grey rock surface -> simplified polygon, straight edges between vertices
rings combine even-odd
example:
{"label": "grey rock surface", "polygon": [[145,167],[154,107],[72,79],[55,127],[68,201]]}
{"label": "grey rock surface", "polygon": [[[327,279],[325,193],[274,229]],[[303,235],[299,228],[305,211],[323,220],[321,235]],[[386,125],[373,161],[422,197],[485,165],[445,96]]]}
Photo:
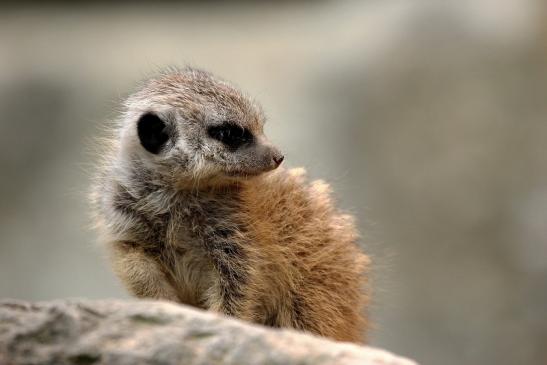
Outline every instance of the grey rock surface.
{"label": "grey rock surface", "polygon": [[102,364],[238,364],[262,364],[275,365],[308,364],[411,365],[415,363],[378,349],[345,343],[339,343],[289,330],[269,329],[222,316],[167,302],[106,300],[100,301],[70,300],[35,303],[10,300],[0,301],[0,365],[23,364],[70,364],[79,365]]}

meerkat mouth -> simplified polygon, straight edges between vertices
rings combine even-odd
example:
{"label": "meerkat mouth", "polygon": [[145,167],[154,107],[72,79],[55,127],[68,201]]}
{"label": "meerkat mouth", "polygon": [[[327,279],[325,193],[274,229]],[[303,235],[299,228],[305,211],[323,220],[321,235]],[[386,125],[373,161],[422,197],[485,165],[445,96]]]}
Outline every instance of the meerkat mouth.
{"label": "meerkat mouth", "polygon": [[244,178],[248,178],[257,176],[265,172],[263,171],[253,171],[235,170],[231,170],[229,171],[225,171],[225,174],[230,177]]}

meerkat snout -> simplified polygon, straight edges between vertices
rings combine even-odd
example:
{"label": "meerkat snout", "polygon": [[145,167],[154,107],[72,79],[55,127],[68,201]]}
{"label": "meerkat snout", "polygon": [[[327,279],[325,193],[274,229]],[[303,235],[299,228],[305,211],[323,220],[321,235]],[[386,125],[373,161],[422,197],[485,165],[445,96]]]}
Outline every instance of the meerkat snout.
{"label": "meerkat snout", "polygon": [[285,158],[281,151],[276,147],[275,146],[271,146],[270,148],[271,154],[271,160],[273,163],[273,169],[275,169],[280,166],[284,159]]}
{"label": "meerkat snout", "polygon": [[281,154],[276,154],[278,155],[274,155],[273,159],[276,165],[277,168],[283,161],[284,159],[284,156]]}
{"label": "meerkat snout", "polygon": [[282,153],[277,147],[273,145],[268,141],[266,140],[262,145],[257,148],[258,149],[257,153],[263,156],[262,159],[263,168],[263,172],[267,172],[273,170],[274,170],[280,166],[284,159],[284,155]]}

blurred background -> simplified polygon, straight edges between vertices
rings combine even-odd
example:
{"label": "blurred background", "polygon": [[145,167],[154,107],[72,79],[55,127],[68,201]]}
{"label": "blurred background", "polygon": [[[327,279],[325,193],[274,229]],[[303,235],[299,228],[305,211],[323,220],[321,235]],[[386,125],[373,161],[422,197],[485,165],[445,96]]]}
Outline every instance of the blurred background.
{"label": "blurred background", "polygon": [[341,207],[357,214],[365,248],[375,261],[372,344],[413,358],[424,364],[547,364],[547,5],[543,0],[339,1],[232,2],[142,2],[137,5],[85,2],[23,2],[1,5],[0,16],[0,297],[40,300],[69,297],[128,297],[108,267],[91,229],[86,194],[90,181],[92,140],[119,111],[119,101],[134,88],[136,81],[168,65],[196,65],[230,79],[261,101],[269,117],[267,132],[284,151],[288,166],[305,166],[312,178],[324,178],[333,184]]}

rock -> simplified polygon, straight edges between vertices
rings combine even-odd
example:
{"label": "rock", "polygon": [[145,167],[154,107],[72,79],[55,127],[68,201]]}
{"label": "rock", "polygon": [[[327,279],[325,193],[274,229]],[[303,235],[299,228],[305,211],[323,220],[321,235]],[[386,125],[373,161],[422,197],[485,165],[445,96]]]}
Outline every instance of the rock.
{"label": "rock", "polygon": [[168,302],[107,300],[99,301],[73,300],[33,303],[9,300],[0,302],[0,365],[29,364],[71,364],[76,365],[109,364],[125,365],[144,364],[166,365],[171,364],[234,364],[303,365],[307,364],[410,365],[415,363],[382,350],[345,343],[339,343],[290,330],[270,329],[215,314]]}

